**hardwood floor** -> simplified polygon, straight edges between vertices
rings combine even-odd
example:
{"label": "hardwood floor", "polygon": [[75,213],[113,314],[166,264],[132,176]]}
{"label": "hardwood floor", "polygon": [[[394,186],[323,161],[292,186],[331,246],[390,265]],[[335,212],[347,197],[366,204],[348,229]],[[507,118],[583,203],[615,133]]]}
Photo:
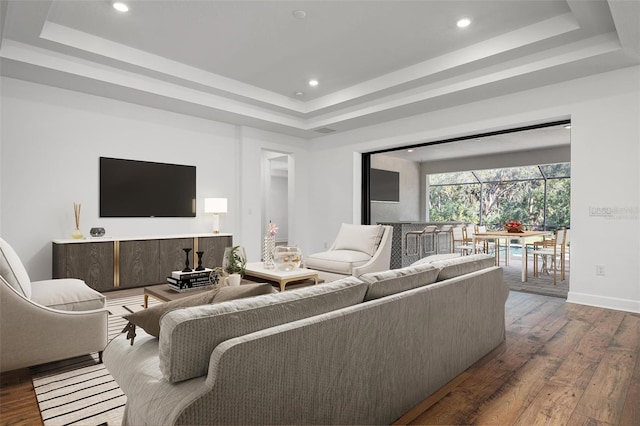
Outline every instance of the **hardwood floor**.
{"label": "hardwood floor", "polygon": [[396,424],[439,424],[550,425],[640,425],[640,315],[624,312],[566,303],[563,299],[516,292],[511,292],[506,309],[507,341],[396,422]]}
{"label": "hardwood floor", "polygon": [[4,425],[31,426],[42,425],[43,423],[38,406],[30,374],[28,367],[6,373],[0,374],[0,424]]}
{"label": "hardwood floor", "polygon": [[[640,425],[640,315],[624,312],[566,303],[564,299],[511,291],[506,307],[506,342],[497,348],[398,420],[395,424],[465,424],[524,425],[546,424],[551,425]],[[0,389],[0,424],[5,425],[37,425],[42,423],[33,392],[28,369],[2,374]],[[111,292],[107,297],[124,297],[124,293]],[[125,291],[141,295],[141,289]]]}

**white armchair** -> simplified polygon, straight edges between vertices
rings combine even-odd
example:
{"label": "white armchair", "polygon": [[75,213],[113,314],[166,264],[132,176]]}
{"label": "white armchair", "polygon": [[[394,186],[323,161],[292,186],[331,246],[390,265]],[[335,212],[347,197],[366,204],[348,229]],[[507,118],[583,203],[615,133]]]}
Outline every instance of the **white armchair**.
{"label": "white armchair", "polygon": [[102,352],[107,343],[107,318],[106,299],[103,295],[87,286],[83,281],[76,279],[58,279],[31,282],[25,268],[13,249],[4,239],[0,239],[0,372],[8,371],[87,354],[98,351],[101,361]]}
{"label": "white armchair", "polygon": [[352,275],[357,277],[366,273],[384,271],[390,268],[391,247],[393,230],[392,226],[372,225],[362,225],[342,224],[341,228],[335,241],[328,251],[313,254],[306,257],[305,264],[307,268],[328,273],[336,278]]}

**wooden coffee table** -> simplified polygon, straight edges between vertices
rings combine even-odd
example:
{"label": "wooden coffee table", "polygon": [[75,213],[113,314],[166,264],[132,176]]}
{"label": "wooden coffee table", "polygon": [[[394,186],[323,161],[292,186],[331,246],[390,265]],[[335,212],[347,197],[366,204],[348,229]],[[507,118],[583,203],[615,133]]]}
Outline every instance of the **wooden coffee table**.
{"label": "wooden coffee table", "polygon": [[179,292],[169,288],[167,284],[161,284],[144,288],[143,290],[144,306],[145,310],[148,306],[148,299],[150,296],[162,302],[166,302],[179,299],[211,290],[214,287],[210,286],[201,289],[189,290],[190,291]]}
{"label": "wooden coffee table", "polygon": [[[154,286],[144,287],[143,292],[144,303],[144,308],[148,308],[148,298],[152,297],[162,302],[166,302],[179,299],[208,291],[214,289],[214,285],[203,288],[179,292],[169,288],[168,284],[159,284]],[[243,279],[240,284],[255,284],[255,282],[253,281]]]}
{"label": "wooden coffee table", "polygon": [[265,269],[262,262],[251,262],[246,264],[245,271],[245,276],[268,280],[278,283],[280,287],[280,291],[284,291],[286,284],[293,282],[302,281],[310,279],[314,281],[314,284],[318,284],[318,272],[310,269],[302,268],[297,268],[290,271],[281,271],[276,268],[274,269]]}

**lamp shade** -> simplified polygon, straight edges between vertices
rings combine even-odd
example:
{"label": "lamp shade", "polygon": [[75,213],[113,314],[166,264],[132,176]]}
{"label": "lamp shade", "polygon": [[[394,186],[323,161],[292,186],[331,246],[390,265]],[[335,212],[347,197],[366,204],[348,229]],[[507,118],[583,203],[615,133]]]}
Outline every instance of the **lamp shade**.
{"label": "lamp shade", "polygon": [[227,198],[205,198],[204,203],[204,213],[227,213]]}

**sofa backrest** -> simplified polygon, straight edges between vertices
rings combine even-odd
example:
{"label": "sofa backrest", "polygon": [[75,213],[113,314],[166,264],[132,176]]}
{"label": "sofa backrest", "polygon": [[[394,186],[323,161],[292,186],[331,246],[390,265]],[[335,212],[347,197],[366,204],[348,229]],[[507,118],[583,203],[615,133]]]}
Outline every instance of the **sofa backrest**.
{"label": "sofa backrest", "polygon": [[360,276],[359,279],[367,283],[368,287],[364,301],[372,300],[387,296],[434,283],[438,276],[440,269],[432,264],[426,263],[418,265],[378,272],[368,273]]}
{"label": "sofa backrest", "polygon": [[433,261],[428,257],[416,261],[413,265],[429,264],[440,269],[437,279],[437,281],[441,281],[453,278],[483,269],[489,268],[495,265],[495,256],[488,254],[472,254],[474,255],[458,256],[444,259],[435,257]]}
{"label": "sofa backrest", "polygon": [[359,225],[342,223],[338,234],[330,250],[349,250],[362,252],[372,257],[377,251],[385,230],[382,225]]}
{"label": "sofa backrest", "polygon": [[10,285],[22,295],[30,300],[32,293],[31,282],[27,272],[17,254],[15,251],[4,239],[0,238],[0,273],[7,283]]}
{"label": "sofa backrest", "polygon": [[205,375],[207,371],[211,354],[215,347],[226,340],[267,328],[328,312],[361,303],[367,290],[367,285],[355,277],[348,277],[334,282],[280,293],[258,296],[251,298],[171,311],[164,315],[161,320],[159,351],[160,368],[165,378],[171,383]]}

